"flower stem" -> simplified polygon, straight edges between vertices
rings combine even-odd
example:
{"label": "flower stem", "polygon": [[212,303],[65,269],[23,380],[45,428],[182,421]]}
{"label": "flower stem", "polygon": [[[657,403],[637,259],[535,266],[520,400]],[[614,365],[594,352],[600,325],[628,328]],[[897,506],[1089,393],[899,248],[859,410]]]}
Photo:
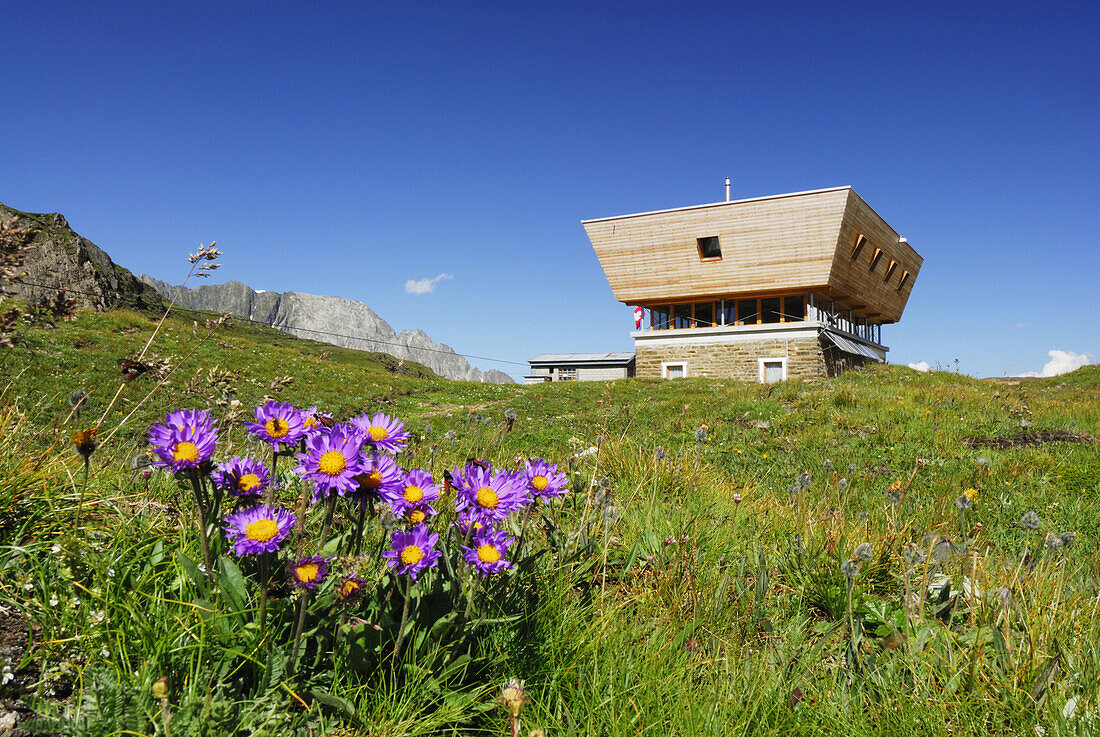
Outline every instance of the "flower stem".
{"label": "flower stem", "polygon": [[273,504],[274,490],[277,478],[277,465],[278,453],[277,446],[273,446],[271,465],[271,482],[268,486],[266,492],[266,503],[269,505]]}
{"label": "flower stem", "polygon": [[372,517],[374,509],[374,500],[371,498],[364,502],[360,502],[360,508],[357,523],[355,537],[355,551],[354,555],[357,557],[361,554],[362,540],[364,531],[365,519],[369,504]]}
{"label": "flower stem", "polygon": [[258,618],[258,627],[262,641],[264,639],[265,633],[269,581],[268,568],[268,553],[265,552],[260,554],[259,568],[260,566],[260,598]]}
{"label": "flower stem", "polygon": [[89,475],[90,455],[83,455],[84,465],[83,484],[78,504],[75,527],[79,529],[82,517],[83,506],[85,499]]}
{"label": "flower stem", "polygon": [[409,612],[410,605],[411,577],[406,577],[406,581],[403,611],[397,639],[394,650],[394,655],[395,659],[399,657],[404,639],[404,634]]}
{"label": "flower stem", "polygon": [[334,514],[334,510],[337,497],[336,493],[331,493],[327,501],[325,517],[323,523],[320,541],[318,545],[318,550],[323,551],[325,543],[327,542]]}
{"label": "flower stem", "polygon": [[199,515],[199,531],[207,577],[212,580],[212,562],[207,531],[207,518],[204,500],[204,494],[200,488],[201,482],[199,478],[197,469],[191,469],[189,474],[196,503]]}
{"label": "flower stem", "polygon": [[300,644],[304,627],[308,599],[310,593],[308,589],[303,589],[301,597],[299,601],[299,609],[291,660],[289,669],[291,673],[295,672],[297,667]]}

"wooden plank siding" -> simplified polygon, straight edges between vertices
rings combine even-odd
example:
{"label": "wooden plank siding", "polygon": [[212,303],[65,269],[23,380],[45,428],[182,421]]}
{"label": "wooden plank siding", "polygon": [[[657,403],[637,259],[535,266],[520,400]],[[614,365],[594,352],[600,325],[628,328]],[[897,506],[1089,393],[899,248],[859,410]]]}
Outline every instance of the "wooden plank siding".
{"label": "wooden plank siding", "polygon": [[[669,304],[726,298],[815,292],[836,300],[849,300],[845,308],[859,303],[861,316],[878,315],[885,323],[899,319],[922,262],[914,250],[898,240],[897,234],[848,187],[822,190],[582,221],[616,299],[631,305]],[[701,258],[697,239],[718,235],[722,258]],[[854,263],[850,257],[856,234],[864,233],[869,240]],[[874,273],[867,268],[876,249],[881,249],[882,255]],[[888,284],[882,280],[891,261],[898,262]],[[900,293],[897,286],[906,271],[911,275]]]}
{"label": "wooden plank siding", "polygon": [[[847,309],[861,304],[857,312],[866,316],[875,315],[875,322],[888,323],[897,322],[901,316],[924,259],[908,243],[900,241],[897,233],[854,191],[850,189],[828,287],[822,295],[840,301],[840,307]],[[856,258],[851,258],[852,251],[860,234],[868,240]],[[882,254],[873,271],[869,268],[875,253],[881,249]],[[905,271],[911,275],[899,292],[898,287]],[[884,278],[892,262],[896,262],[888,280]]]}

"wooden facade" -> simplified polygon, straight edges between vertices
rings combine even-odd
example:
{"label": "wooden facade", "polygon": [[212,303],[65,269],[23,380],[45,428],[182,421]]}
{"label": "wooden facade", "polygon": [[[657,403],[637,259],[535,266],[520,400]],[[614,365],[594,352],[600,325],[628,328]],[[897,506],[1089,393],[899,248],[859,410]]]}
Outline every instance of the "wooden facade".
{"label": "wooden facade", "polygon": [[[810,293],[835,301],[837,310],[851,310],[855,316],[885,325],[899,320],[922,263],[921,257],[849,187],[836,188],[582,221],[617,300],[632,306]],[[704,256],[701,240],[717,237],[721,256]],[[853,258],[857,241],[863,243]]]}
{"label": "wooden facade", "polygon": [[783,378],[788,378],[788,364],[796,376],[830,375],[868,361],[885,360],[887,348],[881,344],[881,326],[899,321],[924,260],[849,186],[582,221],[617,300],[649,310],[648,329],[634,332],[638,375],[670,376],[669,365],[676,366],[675,375],[703,375],[745,378],[754,375],[755,362],[781,362]]}

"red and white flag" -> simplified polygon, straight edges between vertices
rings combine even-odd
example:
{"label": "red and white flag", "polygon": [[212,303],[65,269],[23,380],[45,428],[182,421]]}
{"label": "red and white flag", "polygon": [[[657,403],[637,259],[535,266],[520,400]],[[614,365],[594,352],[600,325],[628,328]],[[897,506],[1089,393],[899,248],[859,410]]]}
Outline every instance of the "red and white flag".
{"label": "red and white flag", "polygon": [[644,309],[640,306],[635,307],[633,314],[635,321],[636,329],[640,329],[644,315]]}

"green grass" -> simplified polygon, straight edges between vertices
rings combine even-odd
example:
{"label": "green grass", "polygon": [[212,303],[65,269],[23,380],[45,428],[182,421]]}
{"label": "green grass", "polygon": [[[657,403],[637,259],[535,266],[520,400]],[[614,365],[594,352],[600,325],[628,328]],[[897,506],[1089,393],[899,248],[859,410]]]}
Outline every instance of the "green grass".
{"label": "green grass", "polygon": [[[129,382],[104,420],[83,506],[81,462],[67,439],[72,431],[98,423],[120,383],[116,360],[139,352],[156,323],[139,313],[80,313],[74,321],[28,334],[26,344],[0,355],[0,598],[33,624],[33,637],[0,695],[24,698],[62,734],[164,734],[161,702],[150,692],[156,678],[170,676],[171,734],[505,734],[505,716],[493,701],[508,677],[526,679],[525,729],[538,726],[549,735],[876,734],[1088,734],[1100,711],[1095,684],[1100,680],[1100,446],[1094,442],[1050,442],[1031,447],[972,447],[972,438],[1013,438],[1024,431],[1053,430],[1100,438],[1100,366],[1053,379],[1006,382],[881,366],[829,380],[762,386],[701,379],[509,386],[444,381],[421,369],[251,326],[221,327],[205,340],[207,316],[177,311],[165,324],[151,351],[177,368],[156,392],[148,375]],[[192,562],[201,559],[189,492],[167,474],[131,470],[149,425],[177,407],[210,408],[223,428],[219,457],[261,451],[240,426],[265,395],[347,416],[365,411],[396,413],[415,434],[404,462],[440,473],[476,456],[509,467],[517,457],[546,457],[571,473],[574,491],[531,525],[528,557],[517,572],[476,590],[474,610],[482,623],[448,635],[437,610],[451,595],[442,577],[427,577],[415,600],[409,645],[399,663],[384,656],[386,637],[400,622],[400,593],[373,556],[337,563],[368,578],[378,595],[357,611],[384,631],[358,630],[336,647],[326,638],[339,611],[311,615],[305,667],[297,676],[284,670],[291,600],[271,599],[274,633],[267,640],[255,629],[256,570],[220,563],[213,588]],[[873,549],[849,587],[840,567],[862,542]],[[288,503],[301,488],[284,460],[281,478]],[[75,390],[90,393],[89,405],[76,418],[67,399]],[[1077,533],[1071,547],[1045,548],[1048,533]],[[1018,521],[1031,509],[1043,525],[1030,533]],[[961,514],[955,500],[971,487],[978,498]],[[371,521],[367,549],[376,550],[384,531]],[[905,491],[899,503],[889,502],[886,489],[897,481]],[[336,538],[345,540],[353,523],[338,517]],[[310,534],[321,526],[319,508],[308,517]],[[510,432],[502,424],[506,408],[517,414]]]}

